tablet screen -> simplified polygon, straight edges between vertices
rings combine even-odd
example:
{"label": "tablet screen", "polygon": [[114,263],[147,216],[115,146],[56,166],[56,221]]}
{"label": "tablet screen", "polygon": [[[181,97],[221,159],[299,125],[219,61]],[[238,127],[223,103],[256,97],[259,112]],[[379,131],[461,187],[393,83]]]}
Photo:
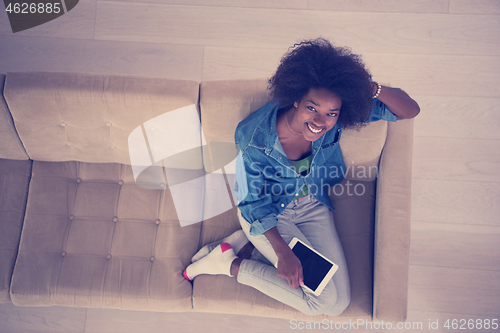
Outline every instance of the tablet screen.
{"label": "tablet screen", "polygon": [[310,249],[300,242],[297,242],[294,246],[292,250],[299,259],[301,263],[303,270],[304,284],[313,291],[316,290],[330,270],[333,265],[329,262]]}

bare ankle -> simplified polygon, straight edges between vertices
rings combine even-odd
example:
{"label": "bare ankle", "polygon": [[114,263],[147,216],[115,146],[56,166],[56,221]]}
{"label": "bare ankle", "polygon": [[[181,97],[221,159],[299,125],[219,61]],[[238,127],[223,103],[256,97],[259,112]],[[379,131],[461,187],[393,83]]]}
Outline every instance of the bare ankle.
{"label": "bare ankle", "polygon": [[253,244],[250,242],[249,242],[243,246],[240,250],[237,255],[239,258],[246,259],[250,259],[252,252],[254,248]]}
{"label": "bare ankle", "polygon": [[239,272],[239,268],[241,263],[243,259],[238,257],[239,258],[234,259],[232,263],[231,264],[230,272],[232,276],[237,277]]}

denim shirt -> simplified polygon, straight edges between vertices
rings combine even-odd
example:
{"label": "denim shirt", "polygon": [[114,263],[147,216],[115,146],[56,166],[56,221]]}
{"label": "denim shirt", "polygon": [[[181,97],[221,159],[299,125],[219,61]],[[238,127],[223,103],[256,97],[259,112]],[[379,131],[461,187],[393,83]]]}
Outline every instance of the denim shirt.
{"label": "denim shirt", "polygon": [[[278,101],[272,101],[250,115],[238,124],[235,134],[235,141],[238,152],[236,163],[236,178],[235,193],[242,216],[251,224],[250,234],[255,236],[262,234],[278,224],[278,216],[285,208],[301,192],[304,182],[313,197],[331,209],[335,210],[329,197],[329,189],[342,181],[345,174],[345,166],[339,142],[342,131],[337,124],[318,139],[312,143],[312,161],[308,175],[304,176],[297,174],[288,159],[278,138],[276,127],[277,113],[280,107]],[[396,121],[396,116],[379,100],[375,98],[369,122],[380,120]]]}

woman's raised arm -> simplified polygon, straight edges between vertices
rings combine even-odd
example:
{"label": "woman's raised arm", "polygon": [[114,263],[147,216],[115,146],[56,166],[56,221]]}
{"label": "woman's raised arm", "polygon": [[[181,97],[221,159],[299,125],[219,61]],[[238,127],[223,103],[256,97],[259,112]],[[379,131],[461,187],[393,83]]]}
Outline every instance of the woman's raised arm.
{"label": "woman's raised arm", "polygon": [[[388,107],[390,111],[396,115],[398,119],[408,119],[413,118],[419,114],[420,108],[417,102],[410,97],[407,93],[400,89],[384,86],[380,86],[381,88],[376,98],[382,102]],[[374,82],[374,94],[376,94],[378,88],[377,83]]]}

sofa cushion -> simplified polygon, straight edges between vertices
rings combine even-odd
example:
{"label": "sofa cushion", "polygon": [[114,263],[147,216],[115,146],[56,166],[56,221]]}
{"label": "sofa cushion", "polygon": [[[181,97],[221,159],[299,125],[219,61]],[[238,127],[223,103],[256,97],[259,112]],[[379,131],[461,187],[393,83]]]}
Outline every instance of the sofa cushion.
{"label": "sofa cushion", "polygon": [[3,96],[5,79],[5,75],[0,74],[0,141],[2,144],[0,146],[0,158],[10,159],[27,160],[28,156],[19,138],[13,123],[12,117]]}
{"label": "sofa cushion", "polygon": [[[373,249],[373,230],[375,203],[375,182],[380,155],[385,142],[388,124],[384,121],[379,121],[368,125],[359,130],[344,130],[340,143],[346,165],[349,169],[343,182],[332,190],[331,197],[336,210],[334,214],[335,222],[345,253],[350,275],[352,294],[351,304],[340,318],[327,317],[332,320],[343,318],[371,318],[372,303]],[[205,187],[206,193],[205,212],[209,212],[221,206],[221,200],[231,200],[231,187],[234,183],[234,162],[227,156],[215,154],[222,143],[234,143],[234,132],[238,123],[248,115],[270,100],[266,80],[242,80],[238,81],[219,81],[202,83],[200,91],[200,108],[203,131],[212,156],[204,160],[205,170],[214,172],[206,180]],[[286,306],[247,286],[240,285],[233,279],[225,277],[199,276],[194,280],[193,299],[193,308],[198,311],[226,312],[274,317],[312,319]],[[226,208],[221,215],[207,214],[203,223],[200,246],[228,235],[240,227],[236,214],[236,204],[233,197],[232,206],[225,204]],[[223,162],[212,162],[222,156]],[[212,165],[225,165],[223,170]],[[328,318],[320,316],[314,319]]]}
{"label": "sofa cushion", "polygon": [[28,160],[14,160],[0,159],[0,303],[10,302],[10,297],[9,292],[12,273],[17,255],[25,211],[28,191],[28,186],[31,174],[31,169],[32,161]]}
{"label": "sofa cushion", "polygon": [[136,310],[169,311],[186,311],[191,309],[192,284],[183,278],[182,273],[197,248],[201,224],[180,227],[169,189],[145,189],[136,185],[130,166],[112,163],[54,162],[34,161],[25,219],[19,252],[12,279],[11,296],[14,304],[30,306],[55,305],[114,308]]}
{"label": "sofa cushion", "polygon": [[131,164],[128,146],[128,137],[132,131],[148,121],[169,111],[191,105],[196,105],[198,101],[199,83],[191,81],[68,73],[8,73],[5,86],[5,96],[20,137],[30,158],[41,161],[79,161],[86,162]]}
{"label": "sofa cushion", "polygon": [[351,180],[368,181],[372,181],[376,179],[378,174],[378,167],[381,154],[386,140],[388,123],[384,119],[376,122],[369,123],[359,130],[351,129],[344,130],[339,142],[342,152],[346,169],[345,178]]}

